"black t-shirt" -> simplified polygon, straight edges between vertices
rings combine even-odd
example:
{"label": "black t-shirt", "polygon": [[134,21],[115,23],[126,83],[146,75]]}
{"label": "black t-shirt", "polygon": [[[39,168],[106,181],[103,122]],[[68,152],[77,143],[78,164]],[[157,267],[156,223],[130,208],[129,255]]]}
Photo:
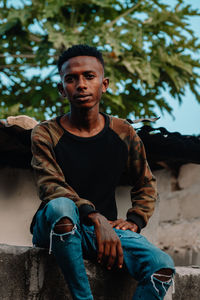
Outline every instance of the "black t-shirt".
{"label": "black t-shirt", "polygon": [[[109,117],[105,115],[105,125],[102,131],[96,135],[91,137],[80,137],[72,134],[64,129],[64,133],[54,149],[57,163],[59,164],[65,177],[66,182],[74,189],[81,198],[87,199],[93,203],[98,211],[110,220],[115,220],[117,217],[117,213],[115,197],[115,189],[127,164],[128,152],[126,145],[119,137],[109,126]],[[60,124],[60,117],[58,117],[56,121]]]}

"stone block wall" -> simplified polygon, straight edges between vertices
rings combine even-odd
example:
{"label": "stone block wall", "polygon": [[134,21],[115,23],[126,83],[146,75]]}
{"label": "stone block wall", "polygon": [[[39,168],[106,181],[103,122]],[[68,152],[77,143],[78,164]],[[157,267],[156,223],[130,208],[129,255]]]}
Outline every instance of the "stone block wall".
{"label": "stone block wall", "polygon": [[[176,265],[200,265],[200,165],[188,164],[182,166],[177,180],[181,190],[173,191],[171,187],[171,173],[165,169],[154,172],[157,178],[160,197],[154,214],[150,220],[148,226],[142,232],[149,240],[173,256]],[[29,225],[33,215],[40,203],[35,187],[32,173],[30,169],[0,168],[0,243],[4,243],[13,245],[32,246],[32,237],[29,230]],[[119,217],[125,218],[127,210],[131,205],[130,198],[130,187],[119,187],[116,191],[117,204],[119,213]]]}
{"label": "stone block wall", "polygon": [[[25,169],[9,168],[8,167],[0,169],[0,204],[1,208],[0,213],[0,243],[4,243],[12,245],[19,245],[28,246],[32,245],[32,237],[29,230],[32,217],[39,206],[41,202],[37,195],[37,193],[33,178],[33,172],[29,169]],[[130,187],[118,187],[116,193],[116,198],[120,218],[125,218],[127,210],[131,207],[130,194]],[[144,235],[149,238],[150,241],[154,243],[157,241],[158,213],[158,207],[155,212],[149,223],[148,227],[144,231]]]}
{"label": "stone block wall", "polygon": [[155,174],[158,180],[158,186],[160,191],[159,212],[158,242],[158,246],[169,253],[173,257],[175,264],[181,266],[194,265],[200,266],[200,165],[194,164],[189,164],[181,166],[177,182],[180,189],[173,192],[171,187],[170,172],[166,170],[157,171]]}
{"label": "stone block wall", "polygon": [[[2,300],[60,300],[71,299],[70,295],[61,273],[55,263],[53,256],[49,256],[44,249],[25,247],[31,245],[31,236],[29,230],[29,225],[33,214],[41,202],[37,196],[32,174],[30,170],[4,168],[0,170],[0,243],[25,246],[18,246],[0,245],[0,295]],[[154,172],[157,178],[160,195],[159,205],[150,221],[149,226],[142,233],[148,237],[151,241],[172,255],[177,265],[196,265],[192,267],[177,267],[177,272],[175,280],[175,294],[169,293],[164,300],[199,300],[200,290],[200,215],[200,195],[199,191],[200,181],[200,165],[189,164],[181,167],[178,179],[180,190],[172,191],[171,187],[170,172],[165,170]],[[86,268],[94,295],[96,300],[129,300],[137,284],[128,274],[119,271],[115,273],[109,272],[92,263],[85,261]],[[130,204],[129,187],[119,187],[116,192],[119,213],[119,217],[124,217]]]}
{"label": "stone block wall", "polygon": [[[56,264],[53,255],[49,256],[46,250],[38,248],[14,246],[0,244],[0,300],[7,300],[72,300],[69,290],[64,281],[63,276]],[[135,290],[137,283],[124,270],[114,271],[108,271],[95,264],[85,260],[85,266],[95,300],[130,300]],[[164,300],[199,300],[200,290],[200,269],[188,267],[176,267],[175,288],[173,295],[171,287]]]}
{"label": "stone block wall", "polygon": [[[53,255],[49,256],[46,250],[38,248],[14,246],[0,244],[0,300],[72,300],[69,290],[65,282],[62,274],[55,261]],[[126,300],[131,299],[137,284],[124,270],[114,271],[108,271],[97,265],[86,260],[85,261],[86,270],[94,297],[97,300]]]}

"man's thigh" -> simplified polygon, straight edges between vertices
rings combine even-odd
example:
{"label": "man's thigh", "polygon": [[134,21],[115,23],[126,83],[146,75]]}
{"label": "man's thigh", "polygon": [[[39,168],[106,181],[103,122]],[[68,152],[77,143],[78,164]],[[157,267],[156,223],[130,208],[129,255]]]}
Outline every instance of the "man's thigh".
{"label": "man's thigh", "polygon": [[97,257],[97,245],[96,236],[94,228],[94,226],[89,226],[82,224],[81,227],[82,242],[82,246],[83,254],[84,258],[89,259],[95,260]]}
{"label": "man's thigh", "polygon": [[[123,250],[124,260],[124,265],[128,270],[131,275],[137,280],[141,280],[150,276],[154,273],[160,269],[165,268],[174,268],[173,260],[169,256],[154,245],[149,242],[145,237],[140,234],[133,232],[129,230],[114,229],[120,239]],[[98,250],[97,247],[96,237],[94,229],[94,226],[87,226],[83,225],[82,228],[83,228],[82,232],[83,238],[82,237],[83,252],[85,257],[91,259],[96,259]]]}
{"label": "man's thigh", "polygon": [[169,255],[148,241],[143,235],[133,232],[129,230],[124,231],[115,229],[115,230],[119,237],[122,245],[124,258],[124,262],[130,274],[137,280],[143,280],[147,278],[157,271],[161,269],[169,268],[174,269],[174,265],[173,261]]}
{"label": "man's thigh", "polygon": [[[113,229],[117,234],[120,239],[122,246],[124,252],[128,251],[133,252],[135,253],[140,251],[143,252],[143,242],[145,245],[145,241],[142,239],[145,238],[141,235],[136,233],[129,230],[123,231],[125,230],[120,230],[113,228]],[[83,251],[85,255],[89,255],[96,256],[98,249],[98,248],[94,226],[90,226],[82,225],[81,227],[82,237],[82,241]]]}

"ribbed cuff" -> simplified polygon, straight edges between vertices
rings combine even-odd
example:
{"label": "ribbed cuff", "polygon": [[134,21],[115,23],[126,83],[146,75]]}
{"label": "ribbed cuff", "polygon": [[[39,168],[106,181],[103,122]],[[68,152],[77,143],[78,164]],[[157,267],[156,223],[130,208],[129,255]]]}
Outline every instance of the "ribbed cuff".
{"label": "ribbed cuff", "polygon": [[98,212],[93,206],[86,204],[84,204],[79,207],[80,219],[81,223],[83,223],[87,225],[92,225],[93,223],[89,220],[88,215],[89,214],[94,212]]}
{"label": "ribbed cuff", "polygon": [[146,224],[143,218],[139,215],[135,213],[127,213],[127,221],[129,221],[135,223],[138,227],[137,233],[140,233],[142,228],[144,228]]}

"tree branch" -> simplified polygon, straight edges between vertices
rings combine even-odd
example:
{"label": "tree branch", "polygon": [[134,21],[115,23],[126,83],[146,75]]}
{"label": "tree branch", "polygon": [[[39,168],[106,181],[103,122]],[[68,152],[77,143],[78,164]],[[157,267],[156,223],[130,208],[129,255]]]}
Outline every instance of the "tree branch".
{"label": "tree branch", "polygon": [[35,58],[36,55],[34,54],[17,54],[19,55],[15,54],[10,54],[8,55],[4,54],[0,54],[1,59],[2,58],[6,57],[10,56],[8,57],[19,58]]}
{"label": "tree branch", "polygon": [[28,35],[30,36],[30,40],[36,42],[41,42],[42,40],[42,39],[33,34]]}
{"label": "tree branch", "polygon": [[22,64],[24,65],[20,64],[19,65],[15,64],[9,64],[7,65],[0,65],[0,71],[1,71],[6,68],[18,68],[23,67],[28,65],[30,67],[38,67],[38,65],[36,64]]}
{"label": "tree branch", "polygon": [[[34,54],[11,54],[7,55],[3,54],[0,54],[0,58],[6,57],[10,56],[8,57],[19,58],[31,58],[33,59],[37,56]],[[53,58],[57,59],[58,57],[59,56],[51,55],[47,55],[51,58]]]}
{"label": "tree branch", "polygon": [[119,19],[124,17],[132,12],[139,7],[142,1],[139,1],[136,5],[127,10],[123,13],[114,19],[114,20],[107,24],[107,27],[111,28]]}

